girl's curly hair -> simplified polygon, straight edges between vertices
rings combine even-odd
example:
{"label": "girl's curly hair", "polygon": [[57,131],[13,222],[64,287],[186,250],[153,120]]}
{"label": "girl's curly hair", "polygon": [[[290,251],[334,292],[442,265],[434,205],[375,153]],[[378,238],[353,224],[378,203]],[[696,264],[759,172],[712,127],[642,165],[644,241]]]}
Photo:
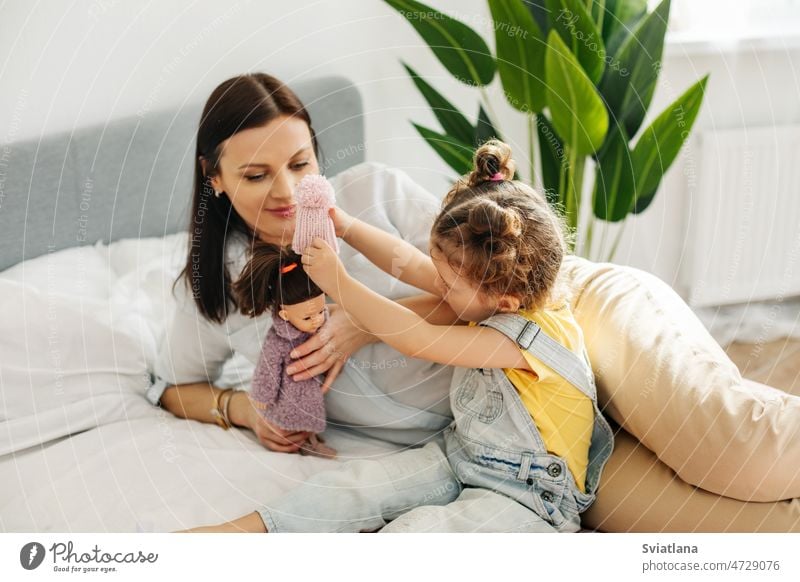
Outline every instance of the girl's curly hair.
{"label": "girl's curly hair", "polygon": [[562,261],[567,252],[568,232],[562,216],[554,212],[544,197],[529,185],[514,179],[515,165],[510,147],[499,140],[489,140],[476,151],[471,173],[459,180],[443,199],[442,208],[432,227],[431,242],[447,259],[453,269],[491,295],[509,294],[518,297],[524,309],[537,309],[568,296],[569,290],[559,276]]}

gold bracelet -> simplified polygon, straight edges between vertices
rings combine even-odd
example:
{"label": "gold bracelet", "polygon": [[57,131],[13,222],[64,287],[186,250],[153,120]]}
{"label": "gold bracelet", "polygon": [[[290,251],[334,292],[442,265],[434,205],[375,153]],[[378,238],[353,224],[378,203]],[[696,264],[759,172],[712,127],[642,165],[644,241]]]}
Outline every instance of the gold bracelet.
{"label": "gold bracelet", "polygon": [[215,421],[219,426],[225,430],[229,430],[230,425],[227,420],[223,415],[219,408],[219,404],[221,400],[223,394],[233,389],[229,388],[228,389],[224,389],[218,392],[216,392],[215,396],[214,407],[210,411],[211,414]]}
{"label": "gold bracelet", "polygon": [[230,389],[230,393],[225,401],[225,404],[223,408],[223,417],[229,428],[234,426],[230,419],[229,414],[229,406],[233,396],[236,390]]}

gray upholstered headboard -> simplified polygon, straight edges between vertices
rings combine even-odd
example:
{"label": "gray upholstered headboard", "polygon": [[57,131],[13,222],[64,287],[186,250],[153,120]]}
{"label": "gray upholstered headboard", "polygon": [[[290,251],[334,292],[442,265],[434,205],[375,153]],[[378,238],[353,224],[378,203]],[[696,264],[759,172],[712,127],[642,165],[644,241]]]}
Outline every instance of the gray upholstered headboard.
{"label": "gray upholstered headboard", "polygon": [[[0,271],[26,259],[69,247],[134,237],[161,236],[187,229],[193,167],[194,137],[203,103],[195,105],[120,119],[99,125],[0,147],[3,162],[0,174]],[[364,135],[361,98],[357,89],[346,78],[329,77],[291,84],[309,111],[321,146],[321,166],[328,177],[364,160]]]}

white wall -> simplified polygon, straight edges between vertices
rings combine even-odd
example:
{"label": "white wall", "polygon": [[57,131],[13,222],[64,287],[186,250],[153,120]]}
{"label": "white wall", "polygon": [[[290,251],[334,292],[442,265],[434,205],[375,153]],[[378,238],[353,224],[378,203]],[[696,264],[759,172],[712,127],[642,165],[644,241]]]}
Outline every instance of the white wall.
{"label": "white wall", "polygon": [[[797,37],[777,40],[756,40],[739,43],[676,42],[667,48],[661,77],[651,109],[651,117],[661,111],[704,74],[710,74],[703,105],[694,129],[694,136],[704,130],[781,126],[800,123],[800,45]],[[693,197],[709,195],[696,187],[699,152],[696,141],[690,138],[666,178],[653,204],[645,213],[628,221],[615,261],[647,269],[668,281],[685,297],[692,258],[702,255],[704,250],[692,247],[691,229],[704,227],[692,223],[691,208]],[[783,220],[784,216],[776,216],[777,221]]]}
{"label": "white wall", "polygon": [[[368,158],[406,169],[417,180],[437,194],[444,194],[451,172],[417,135],[409,120],[436,128],[437,123],[399,63],[404,59],[471,116],[477,114],[477,92],[450,78],[409,24],[380,0],[225,2],[211,0],[155,2],[80,0],[71,3],[49,0],[32,5],[23,0],[0,4],[0,143],[78,127],[134,113],[203,101],[219,82],[242,71],[266,71],[286,81],[329,74],[347,75],[359,86],[365,101]],[[796,69],[800,59],[798,46],[772,42],[755,51],[720,45],[687,42],[669,47],[653,109],[656,113],[702,75],[711,72],[709,89],[697,128],[800,123],[800,83]],[[685,227],[689,196],[700,195],[687,188],[695,155],[689,146],[668,177],[654,204],[644,215],[629,221],[615,261],[646,268],[681,288],[681,268],[696,249],[688,248]],[[487,38],[493,36],[485,0],[429,0],[432,5],[470,24]],[[528,139],[520,116],[504,103],[497,78],[489,91],[507,140],[525,158]]]}
{"label": "white wall", "polygon": [[[365,101],[368,157],[404,168],[435,192],[446,188],[447,167],[418,139],[409,118],[435,127],[435,121],[400,64],[401,57],[441,87],[459,106],[475,109],[473,92],[450,79],[415,32],[398,13],[379,0],[295,1],[291,2],[239,0],[224,2],[217,0],[150,2],[102,0],[67,2],[48,0],[36,4],[23,0],[13,0],[0,5],[0,143],[78,127],[145,110],[167,108],[189,102],[202,102],[220,81],[245,71],[265,71],[287,82],[329,74],[347,75],[359,86]],[[486,10],[482,0],[452,2],[466,17]],[[490,23],[484,18],[483,25],[490,31]],[[449,2],[433,2],[445,8]]]}

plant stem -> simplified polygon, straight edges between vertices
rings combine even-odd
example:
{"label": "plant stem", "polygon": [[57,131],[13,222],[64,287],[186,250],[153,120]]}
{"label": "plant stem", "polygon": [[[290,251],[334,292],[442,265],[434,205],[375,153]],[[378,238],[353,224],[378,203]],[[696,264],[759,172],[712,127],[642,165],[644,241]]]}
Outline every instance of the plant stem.
{"label": "plant stem", "polygon": [[617,251],[618,246],[621,240],[621,239],[625,224],[627,223],[627,216],[622,222],[616,236],[610,252],[607,259],[608,262],[613,262],[614,257]]}
{"label": "plant stem", "polygon": [[599,249],[600,253],[602,249],[606,248],[606,243],[608,234],[609,226],[610,222],[604,222],[604,224],[602,236],[600,242]]}
{"label": "plant stem", "polygon": [[591,212],[589,217],[589,221],[587,229],[586,236],[583,242],[582,249],[582,254],[586,259],[592,260],[592,242],[593,230],[595,219],[593,212]]}
{"label": "plant stem", "polygon": [[529,184],[534,187],[535,175],[535,163],[537,151],[537,145],[536,118],[535,114],[528,115],[529,159]]}
{"label": "plant stem", "polygon": [[481,97],[488,115],[493,126],[497,127],[496,125],[498,118],[492,106],[488,96],[488,93],[485,86],[480,86]]}
{"label": "plant stem", "polygon": [[[565,144],[564,149],[564,155],[561,160],[559,171],[559,175],[558,198],[559,202],[565,210],[566,215],[566,176],[569,165],[569,148]],[[565,164],[564,158],[568,161]]]}
{"label": "plant stem", "polygon": [[585,163],[585,158],[577,155],[572,148],[569,153],[569,159],[568,178],[566,186],[566,192],[565,211],[568,225],[573,231],[577,230],[580,208],[580,198],[582,193],[583,175]]}

